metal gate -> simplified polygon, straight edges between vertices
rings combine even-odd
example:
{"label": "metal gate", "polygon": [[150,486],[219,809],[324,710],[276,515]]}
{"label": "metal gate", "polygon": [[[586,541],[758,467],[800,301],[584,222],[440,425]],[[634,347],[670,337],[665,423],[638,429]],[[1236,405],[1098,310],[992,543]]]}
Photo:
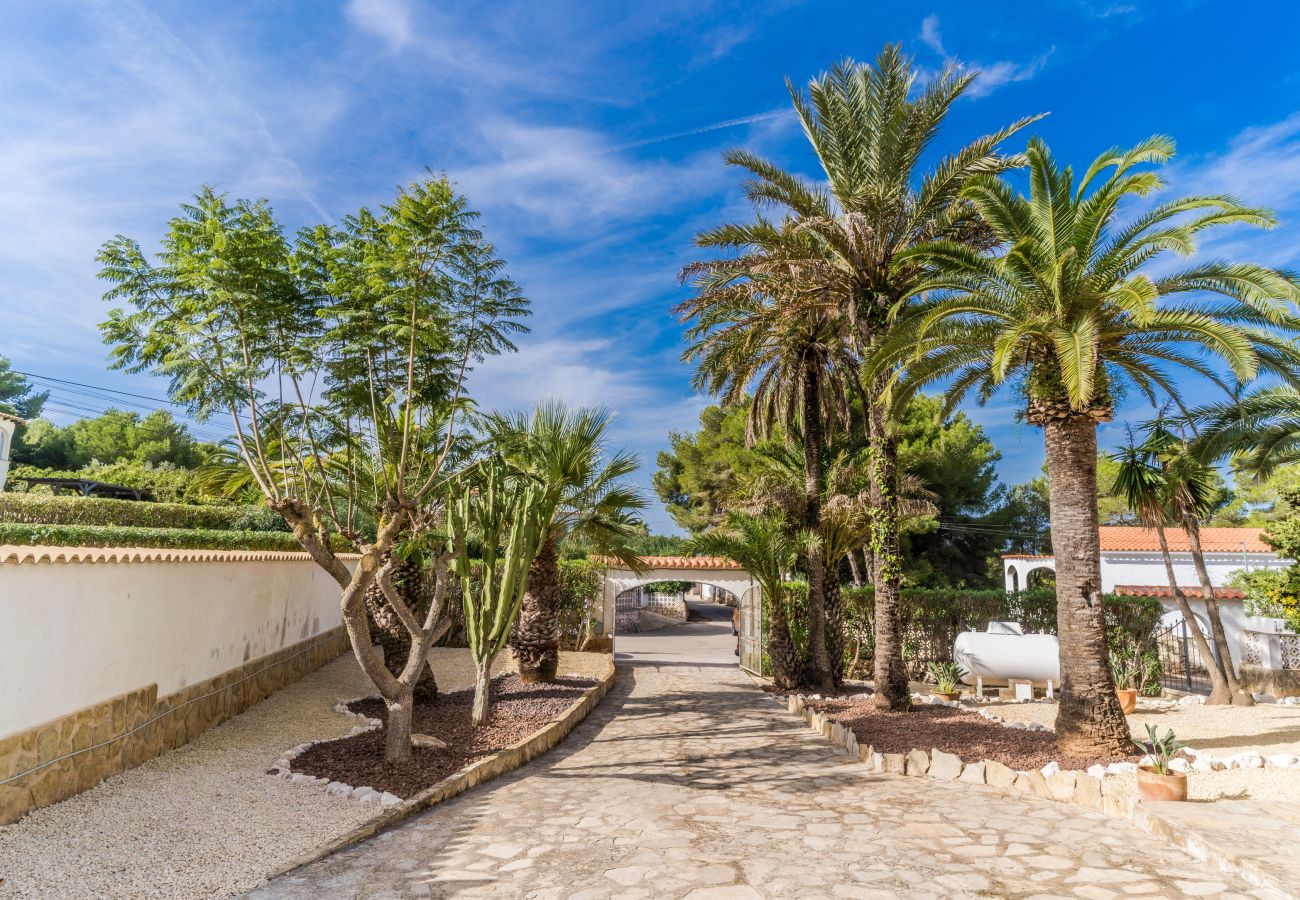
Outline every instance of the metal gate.
{"label": "metal gate", "polygon": [[1208,669],[1200,653],[1188,623],[1180,618],[1175,624],[1156,633],[1156,644],[1162,668],[1162,683],[1165,688],[1189,693],[1210,694],[1211,682]]}
{"label": "metal gate", "polygon": [[764,646],[762,612],[763,607],[761,589],[756,585],[751,585],[739,598],[740,609],[739,664],[742,669],[761,677],[763,673],[763,652]]}

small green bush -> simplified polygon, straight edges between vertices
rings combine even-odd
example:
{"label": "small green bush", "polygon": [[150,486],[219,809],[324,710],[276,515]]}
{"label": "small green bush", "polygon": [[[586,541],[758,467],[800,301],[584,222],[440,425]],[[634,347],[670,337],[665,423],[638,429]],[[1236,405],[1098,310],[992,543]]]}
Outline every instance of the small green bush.
{"label": "small green bush", "polygon": [[289,531],[280,515],[261,507],[205,506],[38,493],[6,493],[0,493],[0,522],[27,524],[111,526],[248,531]]}
{"label": "small green bush", "polygon": [[[75,525],[56,525],[0,523],[0,544],[27,545],[106,547],[132,547],[162,549],[259,550],[299,552],[303,549],[291,534],[280,532]],[[342,537],[335,536],[332,541],[335,550],[345,552],[352,548]]]}

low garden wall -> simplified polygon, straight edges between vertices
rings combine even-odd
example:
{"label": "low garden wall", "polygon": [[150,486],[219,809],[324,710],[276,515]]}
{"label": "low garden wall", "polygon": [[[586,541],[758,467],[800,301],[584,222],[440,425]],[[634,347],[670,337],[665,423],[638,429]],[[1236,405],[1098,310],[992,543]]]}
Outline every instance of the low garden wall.
{"label": "low garden wall", "polygon": [[337,585],[305,553],[0,546],[0,633],[6,638],[0,669],[0,824],[13,821],[32,809],[63,799],[189,740],[348,649],[341,623]]}

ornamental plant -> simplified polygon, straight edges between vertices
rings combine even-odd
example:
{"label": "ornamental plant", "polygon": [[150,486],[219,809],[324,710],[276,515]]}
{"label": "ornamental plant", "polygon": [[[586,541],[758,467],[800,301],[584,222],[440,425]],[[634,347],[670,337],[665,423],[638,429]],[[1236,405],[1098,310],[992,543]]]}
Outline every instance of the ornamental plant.
{"label": "ornamental plant", "polygon": [[1186,746],[1176,740],[1173,730],[1169,729],[1163,737],[1159,737],[1155,725],[1147,724],[1146,728],[1148,735],[1148,741],[1132,740],[1133,745],[1151,759],[1151,766],[1158,774],[1165,775],[1173,774],[1169,764],[1175,754]]}

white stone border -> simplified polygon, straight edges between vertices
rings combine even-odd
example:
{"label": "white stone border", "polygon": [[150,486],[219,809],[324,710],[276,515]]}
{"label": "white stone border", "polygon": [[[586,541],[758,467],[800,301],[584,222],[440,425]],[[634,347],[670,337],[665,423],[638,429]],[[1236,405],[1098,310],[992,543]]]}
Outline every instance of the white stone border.
{"label": "white stone border", "polygon": [[292,771],[292,761],[312,746],[344,740],[382,727],[382,720],[351,711],[350,704],[366,700],[380,699],[377,694],[346,701],[341,701],[333,706],[333,711],[365,723],[354,726],[348,735],[338,738],[307,742],[296,746],[284,752],[272,763],[268,773],[292,783],[315,787],[322,787],[327,794],[341,798],[349,798],[364,802],[377,802],[384,808],[393,807],[403,802],[401,798],[387,791],[381,792],[369,786],[353,786],[325,778]]}

